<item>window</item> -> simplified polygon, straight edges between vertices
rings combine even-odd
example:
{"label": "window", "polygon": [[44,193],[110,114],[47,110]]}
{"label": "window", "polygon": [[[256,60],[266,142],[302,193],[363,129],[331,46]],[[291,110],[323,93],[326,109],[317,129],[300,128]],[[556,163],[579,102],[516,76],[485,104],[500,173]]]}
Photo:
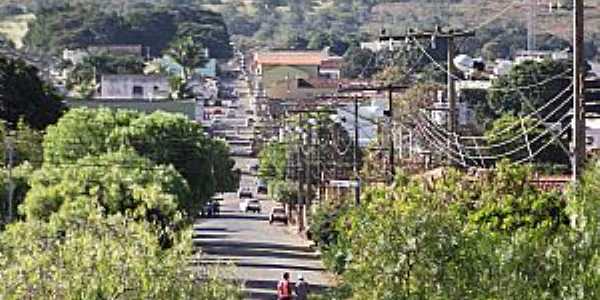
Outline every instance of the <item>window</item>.
{"label": "window", "polygon": [[133,95],[136,96],[143,96],[144,92],[143,91],[143,87],[141,86],[133,86]]}

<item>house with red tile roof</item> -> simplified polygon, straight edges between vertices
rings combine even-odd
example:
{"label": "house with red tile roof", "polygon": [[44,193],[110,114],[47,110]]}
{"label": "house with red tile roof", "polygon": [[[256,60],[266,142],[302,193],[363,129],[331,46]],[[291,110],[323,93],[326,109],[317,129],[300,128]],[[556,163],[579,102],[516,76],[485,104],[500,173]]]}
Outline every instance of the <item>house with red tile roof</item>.
{"label": "house with red tile roof", "polygon": [[297,88],[297,80],[339,79],[343,58],[338,56],[331,56],[327,48],[323,50],[273,50],[255,53],[252,66],[254,72],[258,79],[257,90],[264,90],[266,96],[270,98],[280,98],[281,90],[287,90],[290,88]]}

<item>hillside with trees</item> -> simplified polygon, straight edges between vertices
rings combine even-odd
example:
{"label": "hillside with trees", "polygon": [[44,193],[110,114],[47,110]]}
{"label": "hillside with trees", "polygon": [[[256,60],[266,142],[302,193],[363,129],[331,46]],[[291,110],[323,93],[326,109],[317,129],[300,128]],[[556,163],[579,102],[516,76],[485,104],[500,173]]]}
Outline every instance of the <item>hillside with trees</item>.
{"label": "hillside with trees", "polygon": [[50,1],[48,5],[31,7],[35,17],[29,24],[29,29],[23,40],[24,46],[29,51],[44,53],[48,52],[56,54],[66,48],[84,48],[91,45],[122,44],[142,44],[150,54],[155,56],[160,54],[168,48],[172,42],[185,36],[193,38],[195,42],[207,46],[212,56],[218,58],[230,58],[232,54],[227,27],[221,15],[196,6],[177,4],[155,4],[141,3],[129,6],[127,10],[117,10],[119,5],[114,6],[110,10],[104,1],[82,1],[81,3]]}

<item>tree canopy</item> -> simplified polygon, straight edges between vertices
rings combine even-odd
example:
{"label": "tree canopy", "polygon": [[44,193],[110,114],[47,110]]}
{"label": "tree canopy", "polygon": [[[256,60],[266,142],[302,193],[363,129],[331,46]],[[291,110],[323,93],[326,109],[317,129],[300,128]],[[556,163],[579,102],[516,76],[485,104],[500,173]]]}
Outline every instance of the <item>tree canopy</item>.
{"label": "tree canopy", "polygon": [[39,11],[24,40],[27,47],[33,50],[46,51],[58,53],[65,48],[83,48],[93,45],[122,44],[139,44],[149,49],[152,55],[159,56],[173,41],[183,37],[192,37],[195,41],[208,47],[212,56],[218,58],[229,58],[232,54],[227,28],[221,16],[217,13],[200,9],[196,6],[176,5],[149,5],[137,7],[122,14],[115,11],[108,11],[102,8],[103,3],[95,2],[80,4],[70,4],[58,5],[44,8]]}
{"label": "tree canopy", "polygon": [[[201,126],[182,116],[160,112],[148,115],[126,110],[111,111],[107,109],[74,109],[68,113],[55,125],[49,127],[44,142],[44,161],[58,165],[75,162],[89,155],[101,155],[108,152],[115,152],[125,148],[133,149],[139,155],[146,158],[159,165],[172,165],[185,179],[191,190],[191,197],[185,199],[180,207],[190,216],[197,213],[199,207],[217,191],[233,191],[237,186],[237,177],[233,170],[233,161],[225,147],[221,142],[211,140],[205,137]],[[222,180],[217,184],[214,178]]]}
{"label": "tree canopy", "polygon": [[11,128],[15,128],[21,119],[29,126],[35,129],[43,129],[57,121],[65,110],[65,106],[57,95],[50,86],[45,83],[38,75],[38,71],[35,67],[28,65],[23,61],[10,59],[5,57],[0,57],[0,119],[6,121]]}
{"label": "tree canopy", "polygon": [[569,77],[571,66],[568,61],[546,60],[542,62],[526,61],[513,67],[509,73],[493,81],[491,91],[488,95],[488,99],[484,106],[475,107],[479,110],[486,112],[490,119],[495,119],[503,114],[507,113],[517,117],[520,114],[527,114],[532,112],[553,100],[556,99],[550,106],[546,105],[546,109],[540,112],[539,117],[549,116],[551,121],[556,121],[569,110],[569,105],[560,107],[557,113],[549,115],[569,97],[570,92],[562,92],[569,87],[570,83]]}
{"label": "tree canopy", "polygon": [[6,231],[0,233],[0,294],[6,299],[18,299],[55,297],[65,299],[85,298],[90,299],[113,299],[117,298],[138,299],[218,299],[235,300],[242,299],[241,291],[236,286],[212,276],[205,271],[198,270],[194,271],[185,267],[192,256],[191,247],[190,232],[171,236],[175,242],[173,247],[164,249],[156,238],[154,231],[149,223],[142,221],[135,222],[122,215],[106,216],[93,209],[88,216],[64,219],[58,227],[53,220],[48,223],[39,220],[15,223],[9,226]]}
{"label": "tree canopy", "polygon": [[446,170],[440,178],[408,177],[400,174],[392,187],[366,187],[360,208],[347,201],[323,207],[315,218],[311,227],[328,266],[342,275],[342,299],[459,299],[463,298],[486,299],[594,298],[598,296],[598,274],[588,272],[598,267],[597,239],[598,221],[597,181],[600,168],[597,162],[590,165],[580,188],[570,193],[555,191],[543,191],[531,183],[532,171],[529,167],[500,163],[495,170],[474,179],[461,172]]}

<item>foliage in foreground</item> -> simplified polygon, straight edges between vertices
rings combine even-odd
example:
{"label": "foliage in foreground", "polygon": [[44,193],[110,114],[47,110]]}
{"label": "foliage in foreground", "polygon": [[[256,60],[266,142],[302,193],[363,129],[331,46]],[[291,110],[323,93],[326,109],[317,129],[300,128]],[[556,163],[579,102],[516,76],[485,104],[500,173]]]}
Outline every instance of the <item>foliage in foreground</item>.
{"label": "foliage in foreground", "polygon": [[[43,143],[45,163],[58,166],[72,164],[87,156],[98,156],[123,149],[133,149],[135,153],[159,165],[172,165],[186,181],[191,191],[191,197],[179,198],[179,208],[189,216],[197,213],[200,206],[216,192],[233,191],[237,186],[237,177],[233,170],[234,162],[229,156],[228,150],[222,142],[209,139],[204,136],[201,126],[180,115],[158,112],[148,115],[126,110],[113,111],[106,109],[73,109],[63,116],[57,124],[49,127]],[[131,168],[131,163],[124,162],[116,164]]]}
{"label": "foliage in foreground", "polygon": [[31,221],[11,224],[0,237],[0,294],[4,299],[241,299],[241,293],[237,287],[211,277],[207,277],[205,272],[194,272],[187,268],[191,251],[190,233],[187,231],[174,238],[177,242],[171,249],[163,249],[158,243],[151,224],[144,222],[135,222],[121,215],[105,216],[96,211],[84,219],[74,218],[67,220],[66,230],[64,225],[56,226],[55,222]]}
{"label": "foliage in foreground", "polygon": [[155,223],[162,229],[174,229],[181,225],[182,217],[179,213],[190,194],[187,183],[172,167],[158,166],[147,159],[142,158],[132,151],[122,151],[98,156],[88,156],[72,164],[59,165],[47,164],[33,175],[30,181],[31,187],[20,210],[28,220],[47,220],[55,214],[71,217],[87,217],[90,206],[99,206],[104,215],[126,214],[136,219]]}
{"label": "foliage in foreground", "polygon": [[529,169],[500,164],[495,174],[479,182],[471,182],[458,173],[450,172],[442,179],[431,182],[424,179],[411,179],[400,176],[394,188],[370,188],[365,194],[364,205],[359,208],[343,206],[336,212],[325,210],[326,217],[316,218],[314,228],[319,229],[312,235],[318,238],[328,266],[340,274],[344,284],[351,287],[351,299],[596,299],[600,293],[599,255],[597,250],[600,245],[599,233],[600,209],[596,180],[600,177],[600,163],[596,163],[589,170],[578,193],[568,197],[557,193],[541,192],[528,183]]}

